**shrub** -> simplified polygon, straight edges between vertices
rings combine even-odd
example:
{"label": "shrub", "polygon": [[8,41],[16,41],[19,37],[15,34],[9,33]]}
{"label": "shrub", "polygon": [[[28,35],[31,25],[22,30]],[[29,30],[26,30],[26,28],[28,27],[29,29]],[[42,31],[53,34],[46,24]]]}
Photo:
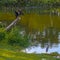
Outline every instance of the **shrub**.
{"label": "shrub", "polygon": [[5,39],[5,35],[6,33],[4,29],[5,28],[0,28],[0,40],[1,40]]}
{"label": "shrub", "polygon": [[58,52],[54,52],[49,55],[58,56],[59,55]]}
{"label": "shrub", "polygon": [[9,33],[7,36],[8,44],[12,45],[13,46],[19,46],[24,48],[29,46],[29,42],[28,37],[26,34],[23,38],[21,34],[19,34],[20,30],[17,28],[13,28]]}

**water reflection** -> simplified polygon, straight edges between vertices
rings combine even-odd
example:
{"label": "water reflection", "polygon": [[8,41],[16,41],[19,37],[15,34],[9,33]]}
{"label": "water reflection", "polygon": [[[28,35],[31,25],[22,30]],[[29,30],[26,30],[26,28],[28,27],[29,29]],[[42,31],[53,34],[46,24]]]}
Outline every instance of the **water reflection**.
{"label": "water reflection", "polygon": [[[25,27],[26,32],[28,35],[29,41],[31,42],[31,46],[29,47],[30,51],[32,48],[30,49],[30,47],[34,46],[37,48],[38,48],[38,43],[39,45],[40,43],[40,49],[42,49],[43,48],[46,53],[46,48],[49,44],[49,50],[50,48],[54,50],[51,51],[55,50],[52,48],[56,48],[52,46],[56,45],[54,46],[60,46],[59,44],[60,42],[60,17],[56,15],[47,15],[49,14],[45,15],[41,14],[43,15],[31,14],[30,14],[28,15],[23,16],[22,20],[21,21],[21,25]],[[57,47],[57,49],[60,48],[60,47]],[[34,48],[33,48],[33,49],[37,50]],[[40,50],[40,52],[41,52],[41,51]],[[36,46],[37,46],[37,47],[36,47]]]}
{"label": "water reflection", "polygon": [[[32,47],[26,49],[26,53],[46,53],[46,48],[47,47],[41,48],[39,44],[36,48],[36,46],[32,46]],[[60,44],[56,45],[54,44],[51,49],[51,47],[50,47],[48,52],[47,53],[49,53],[56,52],[60,54]]]}
{"label": "water reflection", "polygon": [[29,33],[30,38],[29,36],[29,38],[32,43],[33,41],[32,45],[35,45],[33,44],[37,45],[39,42],[41,45],[41,47],[46,47],[44,46],[48,44],[51,48],[53,44],[56,44],[56,46],[59,42],[59,35],[60,37],[59,30],[58,32],[55,28],[51,27],[50,27],[41,32],[40,31]]}
{"label": "water reflection", "polygon": [[50,27],[46,29],[41,32],[40,31],[36,31],[28,34],[30,35],[27,35],[31,37],[29,37],[31,44],[31,46],[26,49],[26,52],[29,53],[46,53],[46,49],[48,45],[49,46],[48,49],[47,53],[48,52],[49,53],[53,52],[57,52],[60,53],[59,48],[60,50],[60,33],[56,28]]}

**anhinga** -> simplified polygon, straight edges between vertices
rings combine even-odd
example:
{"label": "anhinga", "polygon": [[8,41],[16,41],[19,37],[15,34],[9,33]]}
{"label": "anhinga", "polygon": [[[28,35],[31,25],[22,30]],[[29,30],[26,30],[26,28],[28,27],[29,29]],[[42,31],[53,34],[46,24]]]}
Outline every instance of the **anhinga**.
{"label": "anhinga", "polygon": [[22,9],[18,9],[20,10],[16,10],[15,13],[16,18],[21,15],[23,15]]}

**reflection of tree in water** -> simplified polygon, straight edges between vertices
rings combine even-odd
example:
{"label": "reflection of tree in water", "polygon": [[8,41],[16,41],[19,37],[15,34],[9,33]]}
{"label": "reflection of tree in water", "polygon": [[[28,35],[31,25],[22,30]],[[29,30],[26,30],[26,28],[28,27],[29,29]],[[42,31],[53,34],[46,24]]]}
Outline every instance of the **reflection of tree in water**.
{"label": "reflection of tree in water", "polygon": [[45,30],[45,36],[42,40],[42,43],[44,47],[47,42],[51,47],[53,44],[58,44],[58,31],[56,29],[52,28],[49,28]]}
{"label": "reflection of tree in water", "polygon": [[37,40],[39,44],[40,42],[41,46],[42,47],[46,47],[46,45],[50,45],[48,46],[52,47],[54,43],[55,44],[57,45],[59,43],[58,38],[58,33],[57,29],[56,29],[52,27],[46,29],[42,32],[35,32],[31,34],[31,40],[33,43],[33,44],[37,43]]}

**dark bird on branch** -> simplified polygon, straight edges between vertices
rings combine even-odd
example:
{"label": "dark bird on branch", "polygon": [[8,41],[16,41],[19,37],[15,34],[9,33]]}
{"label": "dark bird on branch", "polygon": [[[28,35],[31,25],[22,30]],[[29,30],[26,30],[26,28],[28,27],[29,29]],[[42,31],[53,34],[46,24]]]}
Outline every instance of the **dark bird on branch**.
{"label": "dark bird on branch", "polygon": [[16,10],[15,13],[16,18],[21,15],[25,15],[24,14],[22,11],[22,9],[18,9],[20,10]]}

